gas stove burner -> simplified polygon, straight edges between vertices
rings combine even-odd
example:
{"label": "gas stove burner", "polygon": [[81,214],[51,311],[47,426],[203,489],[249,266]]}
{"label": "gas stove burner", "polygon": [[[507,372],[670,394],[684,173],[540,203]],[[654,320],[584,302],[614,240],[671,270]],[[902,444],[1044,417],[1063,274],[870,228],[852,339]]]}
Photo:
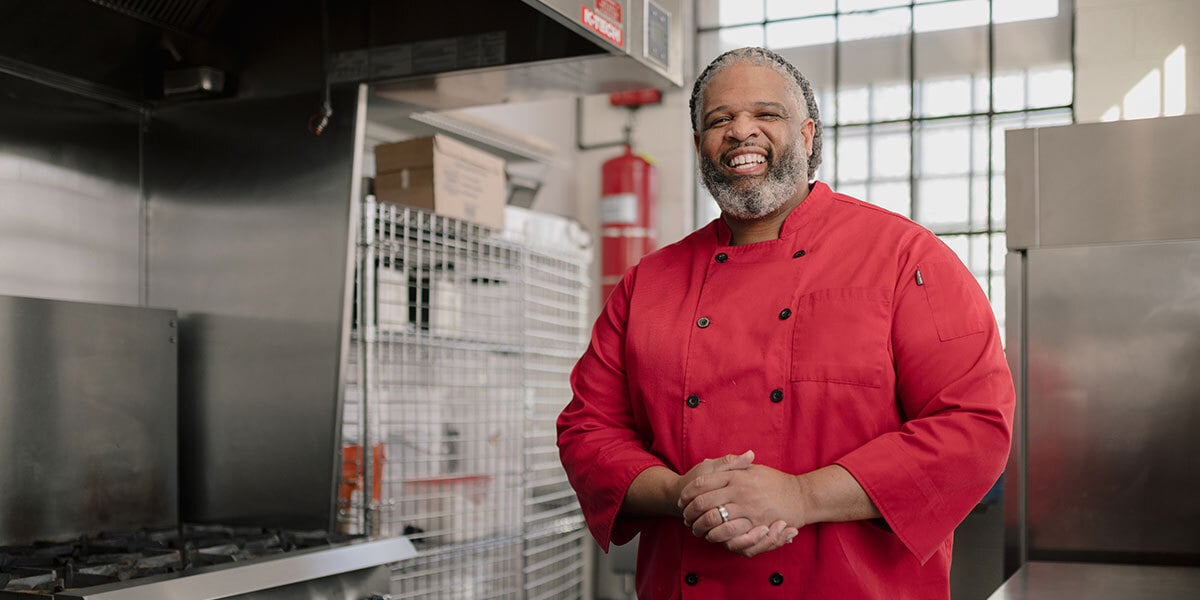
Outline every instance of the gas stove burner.
{"label": "gas stove burner", "polygon": [[206,566],[245,561],[308,548],[330,547],[352,538],[323,531],[276,530],[258,527],[186,524],[179,528],[104,532],[93,536],[84,536],[70,542],[38,543],[26,546],[0,547],[0,592],[7,591],[49,595],[64,590],[82,588],[169,573],[182,572]]}

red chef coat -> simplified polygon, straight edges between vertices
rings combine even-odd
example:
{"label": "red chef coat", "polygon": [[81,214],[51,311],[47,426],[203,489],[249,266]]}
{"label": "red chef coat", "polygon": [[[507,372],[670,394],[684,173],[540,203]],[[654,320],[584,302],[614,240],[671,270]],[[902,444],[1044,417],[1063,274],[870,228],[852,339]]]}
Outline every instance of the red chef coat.
{"label": "red chef coat", "polygon": [[[622,544],[641,532],[636,579],[640,599],[698,598],[948,598],[952,531],[1001,474],[1009,449],[1014,392],[994,318],[982,289],[954,253],[929,231],[903,217],[837,193],[817,181],[808,196],[785,220],[778,240],[729,247],[730,231],[721,219],[642,259],[613,291],[595,325],[591,343],[571,375],[574,397],[558,418],[560,456],[592,534],[606,552],[610,542]],[[632,518],[617,514],[631,481],[648,466],[663,465],[682,475],[703,459],[739,453],[753,448],[757,462],[795,475],[838,463],[854,476],[881,512],[883,520],[817,524],[801,528],[793,543],[752,558],[742,557],[692,535],[680,518]]]}

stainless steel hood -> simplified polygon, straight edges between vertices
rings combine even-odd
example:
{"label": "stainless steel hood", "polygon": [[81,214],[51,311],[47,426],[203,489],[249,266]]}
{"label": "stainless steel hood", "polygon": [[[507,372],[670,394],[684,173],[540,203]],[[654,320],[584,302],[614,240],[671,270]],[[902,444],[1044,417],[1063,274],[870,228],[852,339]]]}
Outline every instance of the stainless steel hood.
{"label": "stainless steel hood", "polygon": [[650,87],[668,89],[682,85],[686,64],[685,49],[690,47],[690,7],[678,0],[514,0],[457,2],[453,18],[434,3],[372,0],[370,12],[371,30],[368,47],[343,47],[332,55],[331,75],[334,82],[372,82],[377,93],[388,98],[437,109],[534,99],[558,93],[605,93]]}
{"label": "stainless steel hood", "polygon": [[[258,0],[252,3],[223,0],[7,0],[0,9],[0,71],[120,105],[152,109],[161,105],[218,97],[274,97],[322,89],[328,83],[373,83],[402,92],[472,87],[498,91],[477,103],[505,101],[549,91],[577,94],[607,92],[649,87],[668,89],[682,85],[691,30],[691,5],[680,0],[456,0],[452,5],[421,0]],[[204,75],[192,95],[171,95],[179,79],[195,78]],[[216,76],[224,82],[223,86],[200,85]]]}

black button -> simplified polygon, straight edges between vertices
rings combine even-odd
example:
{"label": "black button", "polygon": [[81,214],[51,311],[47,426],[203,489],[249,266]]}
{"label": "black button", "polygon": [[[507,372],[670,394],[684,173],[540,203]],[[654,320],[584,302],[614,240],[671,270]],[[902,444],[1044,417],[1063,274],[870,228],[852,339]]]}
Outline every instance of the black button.
{"label": "black button", "polygon": [[695,573],[687,573],[684,579],[685,583],[690,586],[694,586],[698,584],[699,578]]}
{"label": "black button", "polygon": [[806,253],[805,250],[798,250],[793,254],[793,258],[799,258],[805,256]]}
{"label": "black button", "polygon": [[782,585],[784,579],[781,573],[776,572],[771,574],[769,578],[770,583],[775,586],[778,586]]}
{"label": "black button", "polygon": [[784,397],[784,392],[780,389],[776,389],[771,392],[770,397],[773,402],[777,403],[782,401]]}
{"label": "black button", "polygon": [[779,319],[782,320],[788,319],[791,316],[792,312],[790,309],[786,308],[781,310],[779,314]]}
{"label": "black button", "polygon": [[715,258],[717,262],[722,263],[726,262],[728,259],[728,255],[725,253],[718,253]]}
{"label": "black button", "polygon": [[696,394],[692,394],[687,397],[686,402],[687,406],[692,408],[696,408],[700,403],[700,399]]}
{"label": "black button", "polygon": [[710,319],[706,317],[702,317],[697,320],[697,325],[701,328],[707,328],[710,324]]}

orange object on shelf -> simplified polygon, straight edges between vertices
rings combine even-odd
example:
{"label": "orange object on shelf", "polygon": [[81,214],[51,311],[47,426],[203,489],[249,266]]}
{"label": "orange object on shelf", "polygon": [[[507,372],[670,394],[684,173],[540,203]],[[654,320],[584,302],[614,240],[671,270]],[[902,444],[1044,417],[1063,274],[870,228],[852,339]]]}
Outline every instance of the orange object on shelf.
{"label": "orange object on shelf", "polygon": [[[353,493],[363,489],[363,479],[362,446],[358,444],[348,444],[343,447],[342,462],[342,476],[338,491],[339,506],[349,506]],[[376,502],[381,501],[382,481],[382,473],[385,456],[383,444],[375,444],[372,448],[372,499]]]}

